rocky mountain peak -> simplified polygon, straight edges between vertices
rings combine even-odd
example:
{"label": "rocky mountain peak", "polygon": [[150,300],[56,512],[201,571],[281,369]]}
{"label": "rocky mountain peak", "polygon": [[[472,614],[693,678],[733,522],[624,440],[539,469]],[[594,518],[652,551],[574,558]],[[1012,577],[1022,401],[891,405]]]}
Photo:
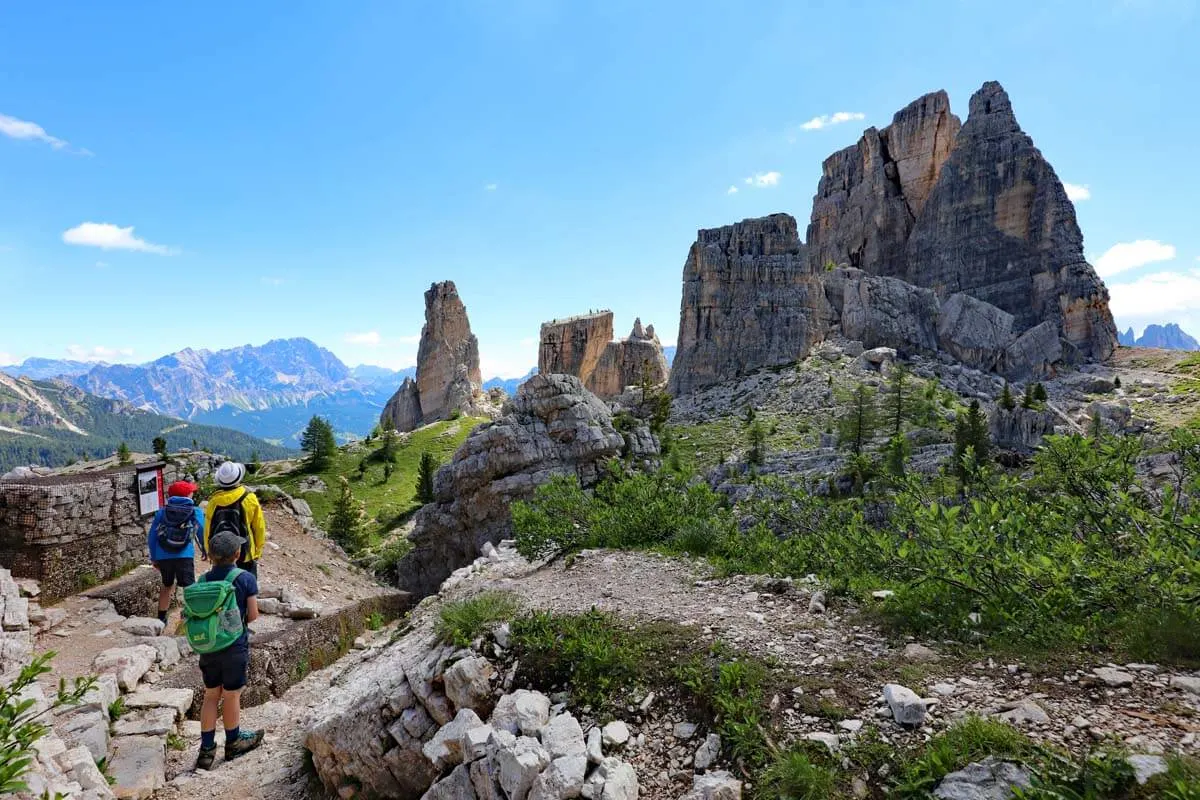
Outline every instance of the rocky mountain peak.
{"label": "rocky mountain peak", "polygon": [[993,134],[1019,133],[1021,129],[1016,119],[1009,96],[1000,83],[995,81],[987,81],[972,96],[969,103],[968,125],[972,128],[971,135],[978,135],[980,130],[986,130]]}
{"label": "rocky mountain peak", "polygon": [[643,328],[640,318],[636,319],[629,338],[614,341],[613,312],[603,311],[544,323],[541,327],[538,372],[542,374],[563,374],[578,377],[589,391],[606,398],[618,395],[628,386],[640,384],[645,380],[658,385],[667,379],[668,367],[662,347],[651,326]]}
{"label": "rocky mountain peak", "polygon": [[398,430],[408,431],[434,421],[447,418],[455,411],[471,414],[484,412],[478,341],[471,331],[466,309],[452,280],[433,284],[424,294],[425,320],[420,339],[415,380],[406,379],[384,409],[381,421],[392,423]]}

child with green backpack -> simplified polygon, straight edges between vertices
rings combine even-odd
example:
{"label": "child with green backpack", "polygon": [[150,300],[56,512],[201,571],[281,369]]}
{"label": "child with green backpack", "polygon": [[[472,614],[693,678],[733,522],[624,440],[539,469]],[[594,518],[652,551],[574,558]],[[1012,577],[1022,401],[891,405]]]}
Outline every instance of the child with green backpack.
{"label": "child with green backpack", "polygon": [[205,687],[205,692],[201,715],[201,746],[195,768],[207,770],[212,768],[216,753],[216,726],[219,709],[223,719],[225,731],[225,760],[229,761],[258,747],[263,740],[264,731],[240,731],[240,695],[246,684],[249,661],[249,639],[246,624],[258,618],[257,600],[258,586],[254,575],[235,566],[246,540],[232,533],[221,532],[209,541],[208,552],[214,567],[196,582],[184,590],[184,626],[189,643],[198,654]]}

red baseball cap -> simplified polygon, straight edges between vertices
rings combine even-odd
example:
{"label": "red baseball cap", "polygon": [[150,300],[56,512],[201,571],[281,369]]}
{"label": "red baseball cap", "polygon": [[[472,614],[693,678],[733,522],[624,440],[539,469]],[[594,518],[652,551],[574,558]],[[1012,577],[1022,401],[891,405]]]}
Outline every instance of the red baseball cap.
{"label": "red baseball cap", "polygon": [[195,493],[199,487],[191,482],[181,480],[173,483],[167,488],[167,495],[170,497],[188,497]]}

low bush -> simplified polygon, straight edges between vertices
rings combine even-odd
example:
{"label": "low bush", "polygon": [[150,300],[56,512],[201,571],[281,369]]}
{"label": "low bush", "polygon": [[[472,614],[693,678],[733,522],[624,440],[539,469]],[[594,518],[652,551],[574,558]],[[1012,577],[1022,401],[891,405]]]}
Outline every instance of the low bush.
{"label": "low bush", "polygon": [[510,593],[497,591],[487,591],[468,599],[447,603],[442,607],[436,631],[442,640],[460,647],[466,647],[495,624],[510,621],[517,615],[520,607],[517,598]]}
{"label": "low bush", "polygon": [[759,777],[755,796],[764,800],[768,798],[780,800],[826,800],[837,796],[834,791],[838,781],[837,771],[827,763],[828,759],[813,755],[807,748],[797,748],[782,753]]}

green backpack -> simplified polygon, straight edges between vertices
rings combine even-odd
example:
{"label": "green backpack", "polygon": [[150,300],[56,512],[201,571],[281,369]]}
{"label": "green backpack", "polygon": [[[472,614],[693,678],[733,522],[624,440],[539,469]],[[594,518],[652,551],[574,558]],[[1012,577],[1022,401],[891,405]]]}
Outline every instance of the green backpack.
{"label": "green backpack", "polygon": [[233,581],[244,571],[235,566],[223,580],[209,582],[207,574],[198,581],[185,588],[183,594],[183,618],[188,642],[194,651],[201,654],[219,652],[231,646],[245,631]]}

